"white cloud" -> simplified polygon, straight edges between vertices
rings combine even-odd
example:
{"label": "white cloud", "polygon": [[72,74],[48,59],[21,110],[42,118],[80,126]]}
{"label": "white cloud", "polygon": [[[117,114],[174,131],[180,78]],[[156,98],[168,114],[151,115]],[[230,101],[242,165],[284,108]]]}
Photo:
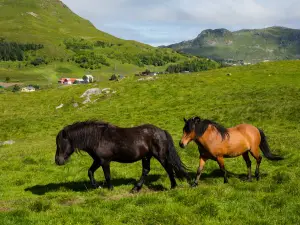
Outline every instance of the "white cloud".
{"label": "white cloud", "polygon": [[193,38],[204,29],[213,28],[226,28],[230,30],[235,30],[243,28],[259,28],[276,25],[300,28],[300,0],[204,0],[153,0],[149,1],[137,0],[63,0],[74,12],[91,21],[99,29],[125,39],[131,39],[136,40],[150,44],[157,45],[164,43],[172,43]]}

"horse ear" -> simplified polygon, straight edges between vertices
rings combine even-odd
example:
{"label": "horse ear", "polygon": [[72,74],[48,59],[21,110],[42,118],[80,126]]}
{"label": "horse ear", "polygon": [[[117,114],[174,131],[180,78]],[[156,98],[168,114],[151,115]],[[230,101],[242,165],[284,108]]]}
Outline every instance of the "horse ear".
{"label": "horse ear", "polygon": [[199,123],[201,121],[200,117],[196,116],[198,117],[194,117],[194,119],[195,123]]}
{"label": "horse ear", "polygon": [[185,119],[184,117],[183,119],[186,124],[187,120],[186,117]]}
{"label": "horse ear", "polygon": [[67,139],[67,132],[64,130],[62,130],[62,135],[63,139]]}

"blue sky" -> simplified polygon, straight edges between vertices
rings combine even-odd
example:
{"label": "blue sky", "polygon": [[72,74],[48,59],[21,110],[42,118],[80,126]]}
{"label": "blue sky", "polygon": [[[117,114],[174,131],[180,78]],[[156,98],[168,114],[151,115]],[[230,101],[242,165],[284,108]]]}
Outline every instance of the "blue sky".
{"label": "blue sky", "polygon": [[89,20],[99,29],[118,37],[129,40],[135,40],[155,46],[174,43],[195,38],[202,30],[207,29],[225,28],[233,31],[245,28],[262,28],[272,26],[285,26],[293,28],[300,28],[300,0],[196,0],[83,0],[62,0],[69,8],[82,17]]}

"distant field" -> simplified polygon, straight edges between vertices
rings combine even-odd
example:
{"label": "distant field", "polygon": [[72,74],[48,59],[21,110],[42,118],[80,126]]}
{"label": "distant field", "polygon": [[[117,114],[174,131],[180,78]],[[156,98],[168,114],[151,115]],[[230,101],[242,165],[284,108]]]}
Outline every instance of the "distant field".
{"label": "distant field", "polygon": [[[166,224],[273,224],[299,224],[300,218],[300,155],[299,151],[300,141],[300,61],[281,61],[250,66],[226,68],[190,74],[176,74],[162,75],[155,81],[137,82],[135,77],[131,76],[119,82],[110,82],[106,79],[96,84],[47,89],[33,93],[19,93],[5,92],[0,94],[0,141],[15,140],[15,144],[7,146],[0,146],[0,224]],[[61,167],[55,166],[54,157],[56,149],[55,138],[58,131],[68,124],[89,119],[101,119],[119,126],[128,127],[146,123],[152,123],[170,132],[182,160],[190,168],[193,178],[197,169],[199,153],[195,144],[190,144],[185,150],[178,148],[178,142],[182,135],[183,117],[191,117],[196,115],[217,121],[227,127],[242,123],[250,123],[264,130],[268,138],[272,151],[286,157],[282,162],[271,162],[264,157],[261,166],[261,181],[245,182],[247,170],[243,158],[225,159],[225,167],[235,175],[230,175],[228,184],[223,184],[223,178],[216,162],[208,161],[201,181],[197,188],[190,188],[186,182],[178,182],[179,188],[170,191],[170,183],[166,173],[154,158],[151,162],[151,171],[145,185],[139,194],[128,194],[134,183],[141,176],[141,162],[130,164],[111,163],[112,184],[116,187],[113,191],[102,189],[92,190],[88,182],[87,171],[92,161],[86,153],[74,154],[68,164]],[[111,87],[117,94],[102,95],[94,104],[82,105],[80,95],[87,89],[92,87]],[[35,69],[31,79],[41,77],[47,70],[53,79],[59,74],[52,65],[44,69]],[[101,184],[105,178],[100,168],[94,175]],[[83,71],[68,67],[73,72],[79,75]],[[73,102],[79,102],[79,109],[72,106]],[[66,106],[60,109],[54,108],[62,103]],[[20,77],[27,72],[23,69]],[[254,159],[251,158],[253,167],[254,174]],[[16,75],[13,79],[21,79]]]}
{"label": "distant field", "polygon": [[111,61],[112,65],[108,67],[104,66],[100,69],[96,70],[91,70],[83,69],[75,64],[66,62],[54,62],[49,64],[36,67],[32,66],[25,66],[25,62],[0,62],[0,81],[4,81],[8,77],[10,78],[10,82],[21,82],[27,84],[38,84],[42,85],[49,84],[56,84],[60,77],[75,77],[82,78],[86,74],[92,74],[97,81],[104,81],[108,79],[113,73],[120,74],[127,76],[131,76],[135,74],[149,69],[156,72],[164,71],[168,65],[157,67],[154,66],[140,67],[125,63],[123,64],[116,61]]}

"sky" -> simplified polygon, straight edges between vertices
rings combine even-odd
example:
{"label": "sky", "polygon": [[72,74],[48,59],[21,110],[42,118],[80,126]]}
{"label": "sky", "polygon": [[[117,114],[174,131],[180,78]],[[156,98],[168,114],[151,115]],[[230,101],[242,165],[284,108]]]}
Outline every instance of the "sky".
{"label": "sky", "polygon": [[263,28],[273,26],[282,26],[300,29],[300,0],[199,0],[83,0],[62,0],[71,10],[80,16],[91,21],[98,29],[123,39],[130,40],[134,40],[155,46],[172,44],[178,42],[195,38],[202,30],[209,29],[225,28],[232,31],[243,29]]}

